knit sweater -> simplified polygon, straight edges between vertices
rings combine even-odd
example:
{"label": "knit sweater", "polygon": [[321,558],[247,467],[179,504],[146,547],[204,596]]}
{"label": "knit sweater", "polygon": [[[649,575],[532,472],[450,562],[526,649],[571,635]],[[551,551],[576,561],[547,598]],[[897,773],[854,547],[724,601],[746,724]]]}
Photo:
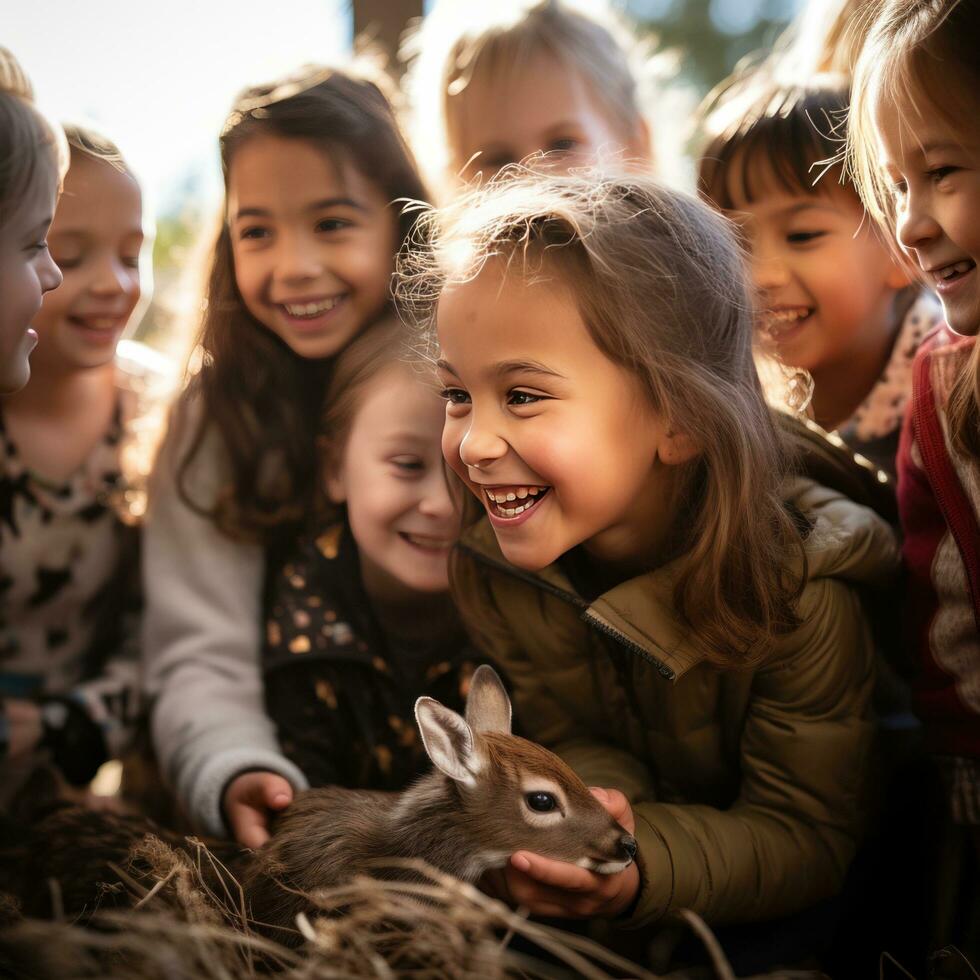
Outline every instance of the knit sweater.
{"label": "knit sweater", "polygon": [[907,605],[908,633],[914,643],[919,669],[914,691],[916,708],[925,723],[927,743],[937,753],[980,757],[980,497],[980,470],[976,461],[965,458],[952,449],[944,410],[953,382],[968,361],[976,339],[957,338],[944,326],[929,339],[916,363],[912,408],[905,421],[899,455],[898,506],[904,535],[903,556],[908,575]]}

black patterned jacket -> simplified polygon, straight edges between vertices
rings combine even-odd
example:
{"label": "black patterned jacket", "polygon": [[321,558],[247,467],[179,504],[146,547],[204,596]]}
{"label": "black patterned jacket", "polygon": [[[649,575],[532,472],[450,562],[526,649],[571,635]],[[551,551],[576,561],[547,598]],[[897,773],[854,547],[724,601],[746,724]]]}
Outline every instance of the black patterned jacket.
{"label": "black patterned jacket", "polygon": [[443,642],[426,645],[393,643],[384,635],[362,585],[357,549],[345,522],[333,525],[316,538],[307,536],[292,543],[286,555],[270,556],[266,579],[263,667],[266,709],[276,725],[283,753],[301,769],[312,786],[337,785],[352,788],[399,790],[428,767],[414,721],[414,702],[420,695],[429,695],[461,712],[472,671],[478,663],[461,627],[455,624]]}

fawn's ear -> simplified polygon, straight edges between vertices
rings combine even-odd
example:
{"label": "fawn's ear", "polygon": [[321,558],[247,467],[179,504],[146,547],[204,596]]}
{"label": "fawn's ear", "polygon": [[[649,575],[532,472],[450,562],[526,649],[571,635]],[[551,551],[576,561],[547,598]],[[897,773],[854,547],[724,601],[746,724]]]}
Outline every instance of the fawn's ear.
{"label": "fawn's ear", "polygon": [[473,731],[462,717],[432,698],[420,697],[415,704],[415,714],[425,749],[432,763],[442,772],[454,780],[472,788],[476,785],[475,778],[482,768],[483,762],[476,749]]}
{"label": "fawn's ear", "polygon": [[494,732],[507,734],[511,733],[512,713],[510,701],[501,679],[493,668],[485,664],[478,667],[472,676],[465,709],[466,721],[475,732]]}

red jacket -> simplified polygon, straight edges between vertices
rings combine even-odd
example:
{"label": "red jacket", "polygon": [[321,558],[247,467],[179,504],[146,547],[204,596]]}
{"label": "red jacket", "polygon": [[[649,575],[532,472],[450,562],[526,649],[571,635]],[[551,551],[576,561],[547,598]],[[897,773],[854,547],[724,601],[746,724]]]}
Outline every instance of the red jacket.
{"label": "red jacket", "polygon": [[942,416],[953,381],[969,360],[975,338],[960,338],[942,326],[925,341],[915,362],[911,408],[905,419],[898,454],[898,505],[904,537],[903,556],[908,574],[906,615],[919,669],[914,686],[916,709],[924,721],[928,746],[937,753],[980,757],[980,475],[979,464],[952,453]]}

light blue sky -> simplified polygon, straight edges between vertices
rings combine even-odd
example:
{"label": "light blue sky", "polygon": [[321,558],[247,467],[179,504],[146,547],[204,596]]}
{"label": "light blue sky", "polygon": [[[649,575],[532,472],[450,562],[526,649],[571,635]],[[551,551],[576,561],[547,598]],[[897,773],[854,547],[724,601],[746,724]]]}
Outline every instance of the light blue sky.
{"label": "light blue sky", "polygon": [[0,43],[12,50],[30,75],[41,103],[56,118],[93,122],[116,140],[139,172],[159,208],[178,206],[181,189],[192,172],[202,173],[206,193],[217,192],[216,136],[235,93],[247,84],[267,80],[307,62],[335,60],[349,50],[351,31],[348,3],[340,0],[83,0],[0,0]]}

